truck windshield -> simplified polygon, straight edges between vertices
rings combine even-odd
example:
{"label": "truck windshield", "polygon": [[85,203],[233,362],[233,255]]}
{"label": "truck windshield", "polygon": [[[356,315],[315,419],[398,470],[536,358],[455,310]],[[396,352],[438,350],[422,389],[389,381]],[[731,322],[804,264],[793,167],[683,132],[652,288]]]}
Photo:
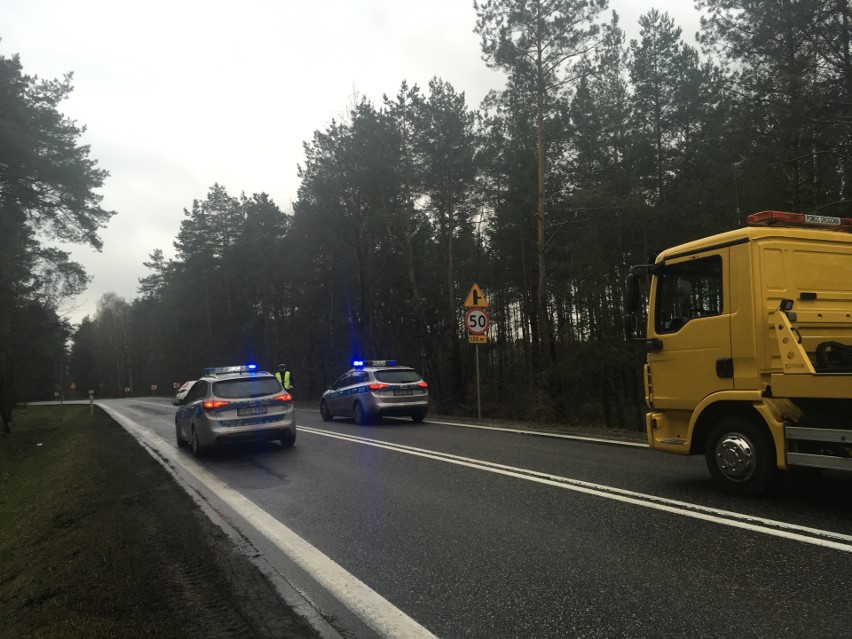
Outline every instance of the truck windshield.
{"label": "truck windshield", "polygon": [[657,333],[670,333],[675,332],[692,319],[722,314],[722,263],[721,256],[716,255],[667,266],[658,277],[655,314],[655,329]]}

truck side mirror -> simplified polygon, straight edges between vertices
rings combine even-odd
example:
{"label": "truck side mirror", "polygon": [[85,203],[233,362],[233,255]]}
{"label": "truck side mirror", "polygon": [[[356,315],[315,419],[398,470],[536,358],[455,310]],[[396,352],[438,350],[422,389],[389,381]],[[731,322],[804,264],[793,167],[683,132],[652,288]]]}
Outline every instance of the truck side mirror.
{"label": "truck side mirror", "polygon": [[626,339],[630,340],[634,338],[636,332],[637,324],[636,316],[630,313],[626,313],[623,317],[623,326],[624,334]]}
{"label": "truck side mirror", "polygon": [[639,307],[640,299],[639,287],[636,273],[630,271],[626,278],[626,282],[624,306],[625,315],[635,315],[637,312]]}
{"label": "truck side mirror", "polygon": [[626,276],[624,303],[623,327],[625,338],[629,340],[635,338],[637,327],[637,314],[639,310],[640,298],[639,285],[636,273],[632,271]]}

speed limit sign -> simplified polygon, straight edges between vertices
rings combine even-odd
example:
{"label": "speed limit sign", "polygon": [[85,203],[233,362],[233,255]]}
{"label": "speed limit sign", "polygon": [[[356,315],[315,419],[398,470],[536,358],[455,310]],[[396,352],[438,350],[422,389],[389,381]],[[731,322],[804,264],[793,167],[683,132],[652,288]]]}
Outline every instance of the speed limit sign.
{"label": "speed limit sign", "polygon": [[487,313],[481,308],[474,307],[467,310],[465,317],[465,323],[468,333],[475,335],[482,335],[486,333],[490,323],[490,319]]}

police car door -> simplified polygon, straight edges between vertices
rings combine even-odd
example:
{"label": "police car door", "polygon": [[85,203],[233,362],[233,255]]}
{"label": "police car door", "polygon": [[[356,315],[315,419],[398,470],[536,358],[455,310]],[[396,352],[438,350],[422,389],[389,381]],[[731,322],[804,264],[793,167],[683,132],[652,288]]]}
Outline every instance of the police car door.
{"label": "police car door", "polygon": [[189,391],[184,399],[183,403],[177,410],[176,418],[179,422],[184,435],[188,438],[190,431],[189,427],[192,418],[198,407],[198,402],[207,396],[209,385],[207,381],[203,380],[198,380]]}
{"label": "police car door", "polygon": [[350,379],[351,373],[347,372],[335,381],[332,386],[333,392],[329,395],[328,400],[332,414],[339,415],[345,415],[349,414],[349,407],[345,405],[345,401],[344,389]]}
{"label": "police car door", "polygon": [[649,400],[654,409],[683,410],[692,411],[700,401],[712,393],[733,388],[733,371],[730,324],[731,312],[729,247],[710,249],[699,254],[669,258],[661,271],[657,273],[651,301],[654,311],[654,325],[650,326],[647,343],[648,385]]}
{"label": "police car door", "polygon": [[354,418],[355,414],[355,404],[358,400],[359,395],[364,389],[364,385],[367,381],[367,374],[363,371],[352,371],[346,379],[345,399],[344,414]]}

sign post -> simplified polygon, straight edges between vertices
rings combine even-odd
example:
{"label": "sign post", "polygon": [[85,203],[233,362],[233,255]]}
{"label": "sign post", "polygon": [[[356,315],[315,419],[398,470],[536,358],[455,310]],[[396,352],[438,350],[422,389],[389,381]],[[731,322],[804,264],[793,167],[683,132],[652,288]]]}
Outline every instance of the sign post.
{"label": "sign post", "polygon": [[478,284],[474,282],[464,302],[464,306],[468,309],[465,314],[465,325],[468,332],[468,342],[475,345],[476,382],[477,392],[477,419],[481,419],[481,404],[479,358],[479,345],[487,343],[487,331],[490,324],[490,319],[484,308],[488,307],[488,303]]}

